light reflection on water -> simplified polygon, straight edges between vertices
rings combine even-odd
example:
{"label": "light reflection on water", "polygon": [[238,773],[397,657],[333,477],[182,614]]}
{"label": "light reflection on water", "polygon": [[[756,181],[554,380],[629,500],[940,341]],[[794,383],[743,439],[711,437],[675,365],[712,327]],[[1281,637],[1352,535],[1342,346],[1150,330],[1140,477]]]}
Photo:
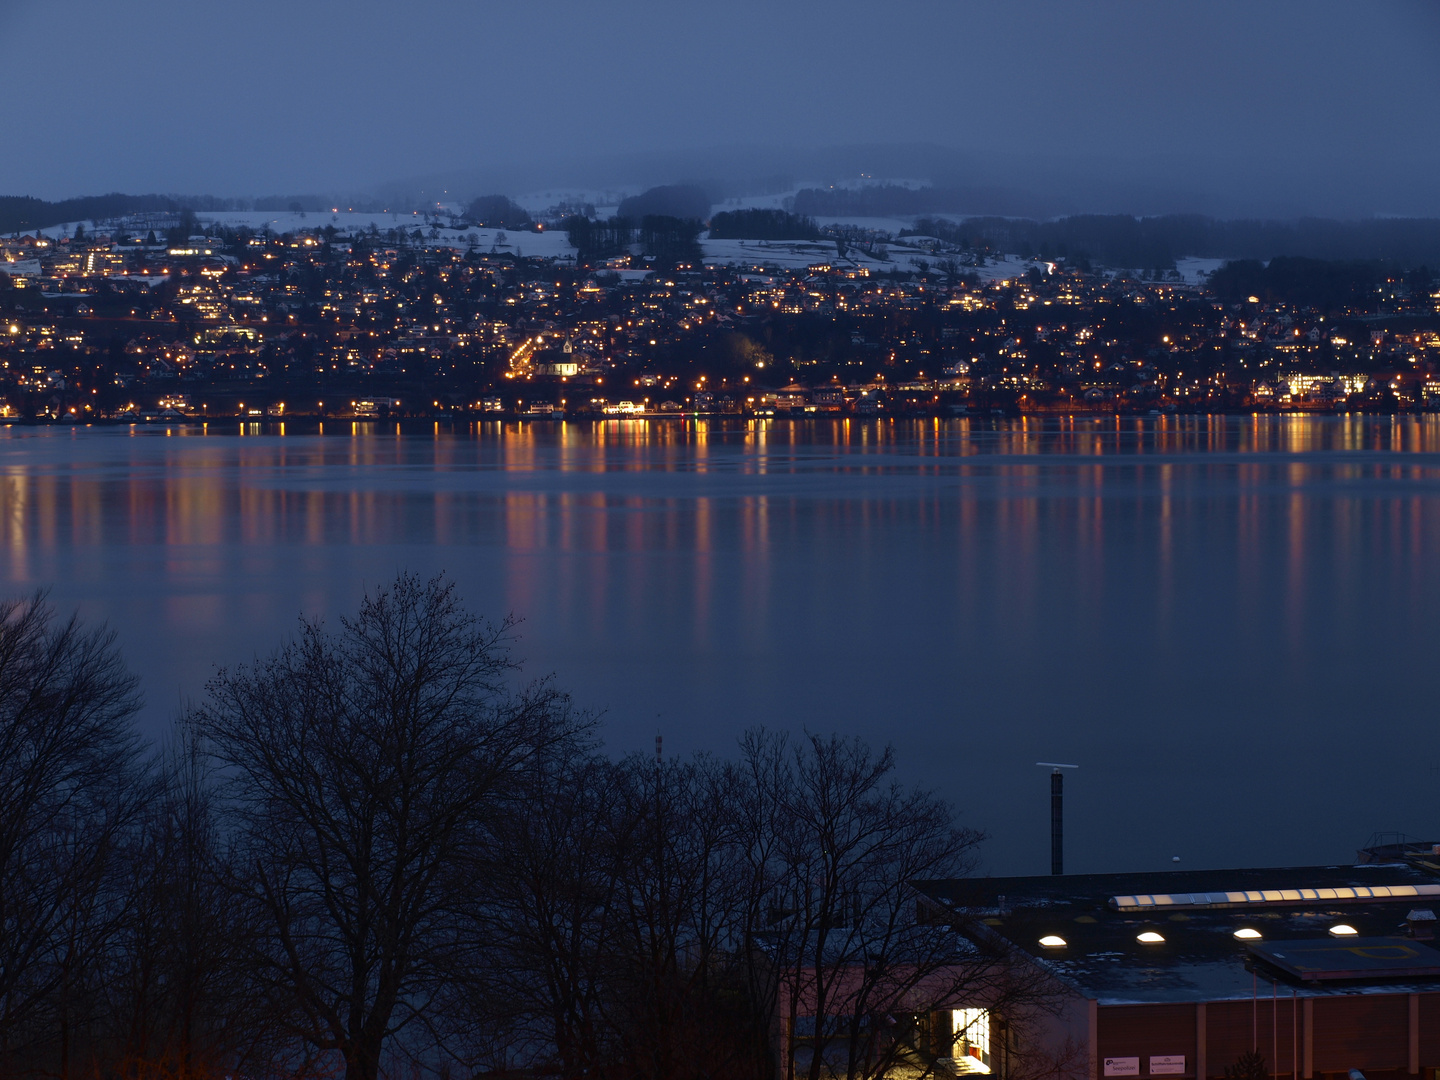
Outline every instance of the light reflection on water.
{"label": "light reflection on water", "polygon": [[1080,761],[1069,787],[1067,864],[1073,871],[1232,864],[1344,859],[1375,828],[1435,834],[1439,755],[1432,735],[1440,584],[1440,418],[1295,416],[774,423],[350,424],[135,429],[0,429],[0,568],[13,590],[49,584],[57,601],[113,623],[146,688],[148,730],[160,732],[182,697],[197,695],[214,664],[245,661],[290,630],[298,610],[338,614],[401,567],[450,571],[475,608],[526,617],[520,649],[532,674],[555,669],[583,703],[606,707],[605,737],[614,751],[642,750],[661,729],[668,750],[725,749],[748,724],[846,730],[897,743],[907,773],[944,791],[992,835],[988,865],[996,872],[1042,872],[1048,865],[1048,784],[1034,760]]}

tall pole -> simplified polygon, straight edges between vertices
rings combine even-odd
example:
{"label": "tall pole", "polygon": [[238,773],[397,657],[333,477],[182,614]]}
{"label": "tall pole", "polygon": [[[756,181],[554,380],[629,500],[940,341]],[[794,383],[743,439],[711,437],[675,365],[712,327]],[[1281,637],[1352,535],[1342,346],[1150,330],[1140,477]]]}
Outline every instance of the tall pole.
{"label": "tall pole", "polygon": [[1058,767],[1051,772],[1051,875],[1063,875],[1063,773]]}
{"label": "tall pole", "polygon": [[1037,766],[1051,768],[1051,873],[1055,876],[1063,875],[1063,770],[1078,768],[1078,765],[1049,762],[1036,762]]}

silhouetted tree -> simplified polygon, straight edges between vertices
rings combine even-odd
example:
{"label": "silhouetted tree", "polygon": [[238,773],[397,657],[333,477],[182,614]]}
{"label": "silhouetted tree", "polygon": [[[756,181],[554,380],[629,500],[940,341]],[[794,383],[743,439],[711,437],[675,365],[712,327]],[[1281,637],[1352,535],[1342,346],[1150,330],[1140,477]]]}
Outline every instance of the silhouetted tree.
{"label": "silhouetted tree", "polygon": [[130,722],[139,705],[134,676],[124,666],[109,630],[85,628],[76,617],[57,619],[42,592],[24,600],[0,601],[0,1071],[12,1076],[45,1054],[53,1071],[68,1076],[76,1000],[83,998],[86,980],[109,945],[122,907],[115,857],[148,794],[140,761],[141,746]]}
{"label": "silhouetted tree", "polygon": [[107,1019],[114,1045],[108,1056],[123,1074],[158,1074],[181,1080],[243,1070],[248,1061],[265,1058],[274,1018],[265,1012],[265,995],[256,992],[246,944],[256,927],[240,899],[227,883],[229,853],[217,818],[213,778],[194,733],[182,724],[178,739],[160,762],[158,781],[124,865],[130,885],[128,911],[105,968]]}
{"label": "silhouetted tree", "polygon": [[375,1080],[386,1048],[415,1053],[436,1034],[437,1002],[467,958],[457,926],[474,900],[489,822],[529,755],[570,731],[565,699],[545,682],[514,694],[508,689],[510,621],[486,625],[462,610],[449,583],[402,575],[388,588],[365,597],[357,616],[330,633],[318,622],[303,622],[300,635],[264,662],[217,675],[194,722],[229,775],[226,803],[236,838],[235,874],[262,930],[254,940],[258,973],[307,1054],[340,1054],[348,1080]]}
{"label": "silhouetted tree", "polygon": [[618,216],[632,220],[639,220],[647,216],[657,216],[702,221],[710,216],[711,199],[704,189],[694,185],[664,185],[648,189],[640,194],[622,200],[618,208]]}
{"label": "silhouetted tree", "polygon": [[550,1063],[566,1076],[599,1074],[615,1052],[606,1009],[608,956],[614,931],[611,906],[620,877],[611,833],[616,801],[615,765],[595,754],[567,750],[534,755],[522,784],[526,799],[496,821],[494,864],[486,871],[495,888],[474,910],[476,938],[488,942],[486,962],[476,965],[467,987],[467,1009],[477,1028],[491,1034],[478,1040],[478,1055],[494,1070],[538,1060]]}
{"label": "silhouetted tree", "polygon": [[662,264],[669,265],[681,260],[696,260],[701,256],[697,240],[702,225],[698,220],[654,215],[649,215],[642,220],[640,235],[646,254],[653,256]]}
{"label": "silhouetted tree", "polygon": [[1270,1075],[1264,1056],[1257,1050],[1252,1050],[1241,1054],[1235,1062],[1225,1067],[1224,1074],[1226,1080],[1267,1080]]}
{"label": "silhouetted tree", "polygon": [[629,245],[634,242],[635,229],[631,221],[618,217],[613,217],[605,221],[596,221],[576,214],[562,222],[562,228],[566,230],[568,242],[577,249],[577,261],[581,266],[625,253]]}
{"label": "silhouetted tree", "polygon": [[1036,987],[999,955],[964,949],[954,927],[919,920],[910,882],[965,876],[972,868],[980,833],[956,826],[949,806],[925,790],[904,788],[893,776],[894,754],[888,747],[877,754],[860,740],[810,735],[793,745],[785,736],[758,731],[742,740],[742,809],[751,875],[751,932],[774,962],[753,968],[751,995],[763,1016],[779,1015],[793,1034],[780,1062],[783,1077],[803,1075],[815,1080],[834,1071],[854,1079],[882,1076],[914,1045],[907,1003],[922,992],[929,1001],[986,1000],[993,1006],[1019,1005],[1033,997]]}
{"label": "silhouetted tree", "polygon": [[819,228],[813,219],[774,209],[743,209],[713,214],[710,222],[709,235],[712,239],[815,240],[820,238]]}
{"label": "silhouetted tree", "polygon": [[533,223],[530,214],[505,195],[488,195],[475,198],[466,209],[465,218],[474,225],[481,227],[505,229],[522,229],[530,227]]}

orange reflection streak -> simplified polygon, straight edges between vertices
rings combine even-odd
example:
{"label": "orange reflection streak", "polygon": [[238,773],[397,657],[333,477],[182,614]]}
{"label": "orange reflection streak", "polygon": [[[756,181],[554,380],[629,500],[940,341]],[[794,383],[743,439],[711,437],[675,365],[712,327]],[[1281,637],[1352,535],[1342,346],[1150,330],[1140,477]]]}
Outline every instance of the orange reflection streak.
{"label": "orange reflection streak", "polygon": [[743,571],[741,581],[742,606],[746,633],[760,635],[768,624],[772,586],[769,497],[765,494],[743,499],[740,512],[741,550],[743,557]]}
{"label": "orange reflection streak", "polygon": [[432,534],[434,543],[445,545],[454,544],[461,541],[461,529],[457,526],[455,501],[449,492],[437,491],[432,495]]}
{"label": "orange reflection streak", "polygon": [[101,485],[92,479],[72,479],[70,486],[70,543],[76,547],[99,547],[104,541],[104,514]]}
{"label": "orange reflection streak", "polygon": [[[163,481],[164,533],[166,545],[194,545],[217,544],[223,541],[227,501],[237,495],[243,498],[244,492],[227,491],[206,477],[196,478],[184,474]],[[245,527],[242,504],[241,529]]]}
{"label": "orange reflection streak", "polygon": [[311,545],[322,545],[326,539],[327,508],[325,494],[319,491],[311,491],[304,495],[305,510],[304,514],[306,542]]}
{"label": "orange reflection streak", "polygon": [[[1105,579],[1104,510],[1104,466],[1099,464],[1081,466],[1077,473],[1075,524],[1078,552],[1079,592],[1083,599],[1082,610],[1094,612],[1103,594]],[[1092,625],[1087,630],[1098,629]]]}
{"label": "orange reflection streak", "polygon": [[1159,466],[1160,492],[1160,517],[1158,533],[1159,563],[1159,585],[1157,591],[1157,627],[1168,636],[1173,612],[1174,574],[1174,465],[1167,462]]}
{"label": "orange reflection streak", "polygon": [[1303,634],[1306,605],[1305,589],[1306,551],[1306,499],[1301,489],[1307,478],[1307,467],[1295,462],[1287,467],[1286,472],[1291,491],[1287,499],[1286,523],[1288,542],[1285,609],[1288,642],[1293,653],[1299,654],[1304,648]]}
{"label": "orange reflection streak", "polygon": [[4,516],[6,544],[10,577],[17,582],[27,583],[31,581],[28,551],[26,521],[29,503],[29,477],[21,468],[9,467],[0,480],[0,510]]}
{"label": "orange reflection streak", "polygon": [[544,495],[527,492],[508,492],[504,500],[504,512],[507,547],[512,551],[528,552],[540,548],[542,527],[540,518],[543,511]]}
{"label": "orange reflection streak", "polygon": [[60,503],[59,482],[57,478],[47,474],[36,478],[33,487],[33,513],[36,523],[36,541],[41,549],[53,549],[57,544],[60,533],[58,517]]}
{"label": "orange reflection streak", "polygon": [[711,615],[711,604],[714,568],[712,558],[712,531],[713,527],[711,499],[701,496],[695,502],[695,531],[693,583],[694,627],[697,644],[706,647],[710,646],[713,630]]}

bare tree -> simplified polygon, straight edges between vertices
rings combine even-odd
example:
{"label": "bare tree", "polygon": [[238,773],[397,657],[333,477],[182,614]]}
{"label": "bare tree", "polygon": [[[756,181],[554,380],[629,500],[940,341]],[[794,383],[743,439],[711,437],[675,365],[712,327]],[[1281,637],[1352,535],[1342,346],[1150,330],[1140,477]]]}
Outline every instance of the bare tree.
{"label": "bare tree", "polygon": [[589,754],[558,761],[537,779],[523,816],[516,816],[496,850],[499,857],[496,920],[491,937],[500,944],[491,970],[502,977],[516,1012],[491,1013],[491,1025],[529,1034],[529,1057],[508,1064],[549,1067],[566,1076],[662,1078],[753,1076],[764,1059],[748,1035],[753,1019],[745,992],[743,931],[748,895],[734,807],[735,775],[727,765],[709,757],[663,762],[637,755],[615,763]]}
{"label": "bare tree", "polygon": [[436,1001],[464,959],[458,921],[473,900],[490,817],[530,754],[571,730],[566,700],[546,683],[511,693],[510,624],[486,625],[462,610],[449,583],[401,575],[389,588],[365,597],[358,614],[332,635],[318,622],[302,623],[300,636],[266,661],[217,675],[194,722],[229,775],[227,799],[237,837],[235,873],[265,929],[256,942],[261,977],[299,1043],[297,1070],[332,1052],[342,1058],[348,1080],[375,1080],[384,1054],[415,1050],[439,1018]]}
{"label": "bare tree", "polygon": [[611,1030],[615,1031],[617,1056],[625,1075],[656,1079],[746,1074],[755,1064],[743,1032],[750,1015],[741,966],[746,894],[735,802],[736,777],[724,763],[703,755],[687,761],[661,762],[633,756],[616,769],[616,804],[611,826],[618,878],[609,904],[612,932],[608,972],[614,992],[606,996]]}
{"label": "bare tree", "polygon": [[601,756],[567,747],[563,752],[537,755],[525,773],[523,795],[496,823],[493,866],[486,873],[494,889],[475,907],[474,935],[485,962],[476,966],[467,985],[469,1011],[487,1046],[481,1055],[492,1069],[540,1066],[567,1076],[602,1075],[615,1050],[606,1007],[609,961],[615,924],[612,907],[621,875],[611,835],[617,800],[616,766]]}
{"label": "bare tree", "polygon": [[213,777],[192,731],[183,724],[160,764],[158,782],[122,866],[129,882],[127,914],[109,952],[104,971],[106,1057],[122,1075],[161,1075],[179,1080],[244,1070],[247,1063],[268,1049],[263,1040],[272,1024],[251,981],[246,944],[255,930],[253,916],[226,883],[227,851],[216,819]]}
{"label": "bare tree", "polygon": [[83,981],[105,948],[123,903],[113,890],[115,853],[146,795],[140,743],[130,723],[139,705],[134,676],[125,668],[109,630],[85,628],[76,617],[57,621],[42,592],[27,599],[0,601],[0,1070],[11,1076],[21,1069],[16,1055],[33,1061],[42,1040],[50,1043],[51,1070],[68,1075],[75,1002],[83,998]]}
{"label": "bare tree", "polygon": [[1002,950],[967,941],[948,920],[923,919],[909,882],[967,873],[979,834],[956,827],[950,807],[928,793],[896,782],[891,751],[873,752],[859,740],[811,737],[800,743],[754,731],[744,740],[739,764],[704,758],[666,763],[637,756],[615,764],[593,757],[559,760],[536,780],[526,810],[496,843],[498,905],[489,936],[501,943],[491,970],[503,978],[513,1010],[490,1013],[491,1030],[527,1033],[529,1056],[492,1064],[550,1067],[565,1075],[684,1078],[787,1076],[874,1078],[899,1063],[928,1072],[951,1051],[943,1032],[925,1030],[932,1013],[949,1006],[983,1004],[1021,1017],[1034,989],[1015,977]]}
{"label": "bare tree", "polygon": [[894,757],[889,747],[877,754],[859,740],[810,735],[797,744],[771,733],[753,732],[742,744],[755,918],[764,896],[768,909],[753,936],[770,963],[757,966],[755,995],[782,1024],[777,1039],[782,1076],[873,1078],[882,1075],[903,1058],[930,1070],[937,1055],[919,1053],[917,1030],[926,1011],[960,1001],[1005,1004],[1008,966],[1002,953],[980,949],[950,927],[919,918],[912,880],[961,877],[970,871],[981,834],[955,825],[950,807],[927,791],[905,788],[893,777]]}

